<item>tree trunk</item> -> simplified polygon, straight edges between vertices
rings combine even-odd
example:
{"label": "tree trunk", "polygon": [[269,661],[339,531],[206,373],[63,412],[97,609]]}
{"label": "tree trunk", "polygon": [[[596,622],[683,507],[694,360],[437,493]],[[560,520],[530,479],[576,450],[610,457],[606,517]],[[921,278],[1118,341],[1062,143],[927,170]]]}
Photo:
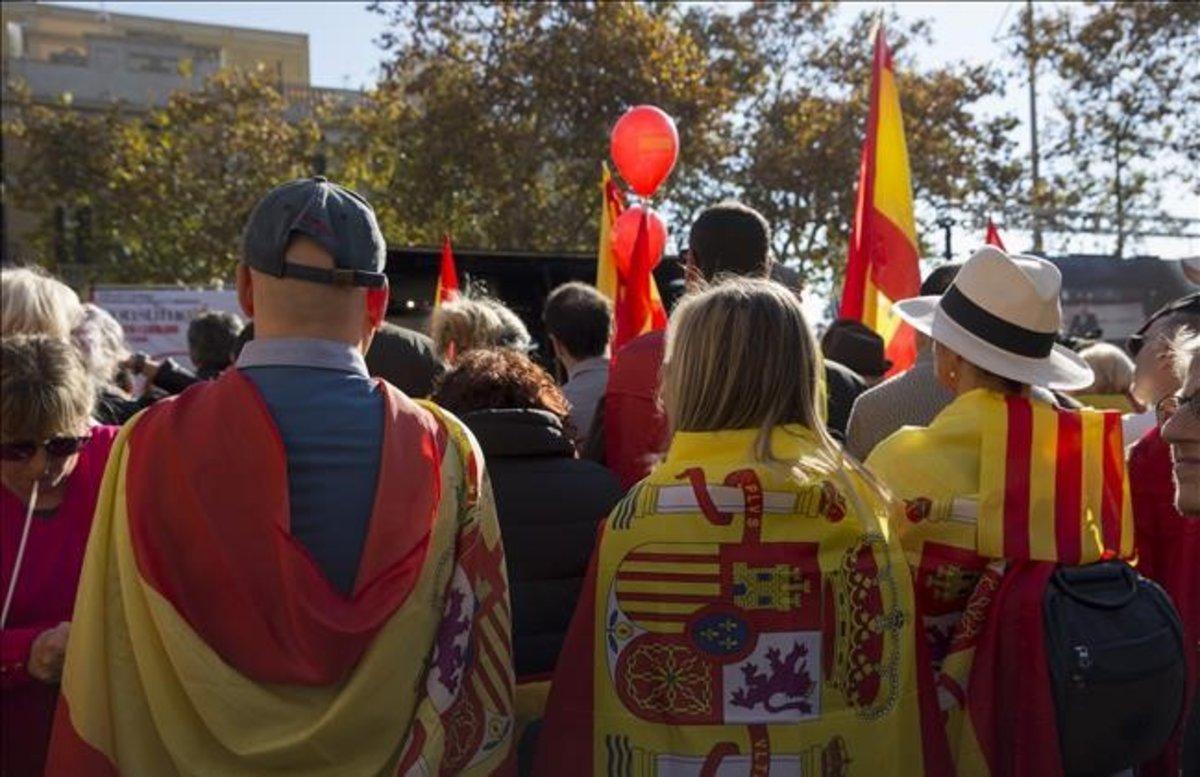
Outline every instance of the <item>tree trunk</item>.
{"label": "tree trunk", "polygon": [[1126,240],[1125,213],[1125,207],[1122,175],[1121,135],[1117,134],[1114,140],[1114,182],[1116,239],[1115,256],[1119,259],[1123,258]]}

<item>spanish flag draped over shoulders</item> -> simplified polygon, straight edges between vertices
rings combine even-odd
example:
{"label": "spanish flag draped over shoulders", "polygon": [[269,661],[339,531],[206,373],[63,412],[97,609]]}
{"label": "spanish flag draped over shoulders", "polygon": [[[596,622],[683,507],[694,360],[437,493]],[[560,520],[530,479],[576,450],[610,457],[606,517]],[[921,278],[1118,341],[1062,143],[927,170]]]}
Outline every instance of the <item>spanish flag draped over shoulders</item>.
{"label": "spanish flag draped over shoulders", "polygon": [[889,437],[868,457],[867,464],[905,503],[904,516],[893,523],[913,570],[918,612],[937,674],[938,701],[947,719],[947,734],[960,774],[1052,774],[1061,773],[1053,703],[1049,695],[1041,607],[1045,587],[1055,564],[1085,564],[1107,558],[1130,558],[1133,550],[1133,528],[1119,412],[1062,409],[1038,400],[979,389],[958,397],[926,428],[906,428]]}
{"label": "spanish flag draped over shoulders", "polygon": [[942,774],[948,765],[932,685],[915,627],[912,588],[902,551],[886,534],[887,505],[850,471],[827,464],[812,434],[800,426],[784,426],[771,434],[774,463],[757,462],[751,453],[758,430],[676,434],[665,461],[627,495],[604,524],[556,672],[539,745],[535,774],[554,775],[569,763],[574,773],[636,777],[643,775]]}
{"label": "spanish flag draped over shoulders", "polygon": [[386,420],[376,497],[355,586],[348,598],[332,588],[306,551],[289,533],[287,466],[282,443],[262,399],[245,376],[235,371],[144,412],[123,429],[110,457],[82,572],[49,761],[48,774],[362,774],[505,773],[511,768],[512,690],[509,605],[503,556],[492,498],[477,446],[460,422],[431,405],[417,404],[383,382]]}
{"label": "spanish flag draped over shoulders", "polygon": [[854,217],[851,233],[845,281],[838,317],[861,321],[880,335],[886,343],[886,355],[893,363],[893,371],[902,371],[912,365],[916,358],[915,333],[891,309],[894,302],[918,295],[920,284],[918,250],[911,180],[900,102],[892,56],[886,42],[883,26],[879,25],[875,32],[869,112],[861,158]]}

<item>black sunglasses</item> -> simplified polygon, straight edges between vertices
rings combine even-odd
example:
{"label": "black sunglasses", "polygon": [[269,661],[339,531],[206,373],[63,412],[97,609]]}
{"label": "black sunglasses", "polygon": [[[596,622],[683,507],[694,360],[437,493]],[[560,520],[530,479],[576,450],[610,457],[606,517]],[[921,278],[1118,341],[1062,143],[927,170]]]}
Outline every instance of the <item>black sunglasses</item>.
{"label": "black sunglasses", "polygon": [[0,459],[7,461],[27,461],[35,456],[39,448],[44,447],[48,455],[53,458],[64,458],[79,452],[91,439],[91,434],[77,437],[61,437],[53,438],[42,443],[27,441],[0,444]]}

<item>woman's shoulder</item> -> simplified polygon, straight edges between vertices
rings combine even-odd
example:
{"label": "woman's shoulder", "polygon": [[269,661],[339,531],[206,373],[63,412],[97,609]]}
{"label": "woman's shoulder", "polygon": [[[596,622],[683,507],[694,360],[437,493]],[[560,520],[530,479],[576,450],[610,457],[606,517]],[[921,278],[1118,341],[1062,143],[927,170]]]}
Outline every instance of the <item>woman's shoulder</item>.
{"label": "woman's shoulder", "polygon": [[874,470],[915,455],[923,455],[934,446],[935,436],[930,434],[928,427],[906,426],[895,431],[878,444],[870,453],[864,463],[869,468]]}

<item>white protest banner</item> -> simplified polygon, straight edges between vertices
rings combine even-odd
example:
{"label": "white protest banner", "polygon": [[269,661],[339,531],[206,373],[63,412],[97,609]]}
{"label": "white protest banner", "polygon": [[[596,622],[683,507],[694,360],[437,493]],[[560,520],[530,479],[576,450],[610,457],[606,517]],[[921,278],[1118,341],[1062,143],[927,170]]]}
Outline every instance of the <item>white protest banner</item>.
{"label": "white protest banner", "polygon": [[240,313],[235,290],[231,288],[203,288],[116,286],[95,286],[92,293],[92,301],[115,317],[124,328],[127,343],[131,351],[144,352],[156,360],[169,357],[190,369],[192,365],[188,356],[187,331],[190,321],[201,313],[209,311],[224,311]]}

